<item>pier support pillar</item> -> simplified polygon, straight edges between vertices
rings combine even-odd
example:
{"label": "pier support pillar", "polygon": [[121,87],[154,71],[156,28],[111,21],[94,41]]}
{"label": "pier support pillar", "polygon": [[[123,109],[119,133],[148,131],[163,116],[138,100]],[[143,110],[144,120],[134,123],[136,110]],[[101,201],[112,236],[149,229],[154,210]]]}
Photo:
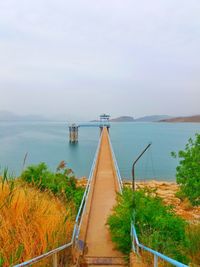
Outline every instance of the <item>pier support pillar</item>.
{"label": "pier support pillar", "polygon": [[70,126],[69,127],[69,142],[72,143],[77,143],[78,141],[78,126],[74,124]]}

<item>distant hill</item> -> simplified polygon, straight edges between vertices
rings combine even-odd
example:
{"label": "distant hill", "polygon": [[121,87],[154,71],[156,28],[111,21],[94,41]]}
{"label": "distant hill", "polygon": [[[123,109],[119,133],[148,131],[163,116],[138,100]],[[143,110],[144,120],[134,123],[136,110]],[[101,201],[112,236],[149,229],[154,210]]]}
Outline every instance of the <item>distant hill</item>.
{"label": "distant hill", "polygon": [[155,122],[166,119],[170,119],[171,117],[167,115],[153,115],[149,116],[146,116],[138,118],[133,121],[137,122]]}
{"label": "distant hill", "polygon": [[158,122],[173,122],[171,123],[180,122],[196,122],[200,123],[200,115],[195,115],[193,116],[182,117],[178,117],[167,119],[163,119]]}
{"label": "distant hill", "polygon": [[45,121],[49,120],[39,115],[18,115],[14,113],[7,111],[0,111],[0,121]]}
{"label": "distant hill", "polygon": [[134,122],[134,118],[130,116],[122,116],[112,119],[110,119],[110,122]]}

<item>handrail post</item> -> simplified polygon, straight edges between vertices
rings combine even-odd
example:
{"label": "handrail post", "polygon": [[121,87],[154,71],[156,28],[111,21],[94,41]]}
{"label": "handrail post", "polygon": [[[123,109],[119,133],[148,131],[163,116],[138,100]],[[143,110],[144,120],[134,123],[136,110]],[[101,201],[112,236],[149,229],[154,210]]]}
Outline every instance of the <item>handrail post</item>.
{"label": "handrail post", "polygon": [[135,241],[135,237],[133,232],[132,225],[131,226],[131,234],[130,232],[131,236],[132,248],[132,249],[136,254]]}
{"label": "handrail post", "polygon": [[57,253],[56,253],[54,254],[53,255],[53,267],[57,267],[58,265],[58,260]]}
{"label": "handrail post", "polygon": [[136,245],[136,252],[138,256],[139,254],[139,247],[137,243]]}
{"label": "handrail post", "polygon": [[158,267],[158,256],[154,254],[154,267]]}

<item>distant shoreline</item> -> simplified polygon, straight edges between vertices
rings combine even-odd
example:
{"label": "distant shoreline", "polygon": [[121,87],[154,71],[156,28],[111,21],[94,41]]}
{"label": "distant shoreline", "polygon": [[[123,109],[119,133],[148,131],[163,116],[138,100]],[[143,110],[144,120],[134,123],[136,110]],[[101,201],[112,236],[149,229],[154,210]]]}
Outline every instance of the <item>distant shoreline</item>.
{"label": "distant shoreline", "polygon": [[173,118],[165,119],[160,120],[159,122],[177,123],[200,123],[200,115],[193,115],[195,116],[181,117],[177,117]]}

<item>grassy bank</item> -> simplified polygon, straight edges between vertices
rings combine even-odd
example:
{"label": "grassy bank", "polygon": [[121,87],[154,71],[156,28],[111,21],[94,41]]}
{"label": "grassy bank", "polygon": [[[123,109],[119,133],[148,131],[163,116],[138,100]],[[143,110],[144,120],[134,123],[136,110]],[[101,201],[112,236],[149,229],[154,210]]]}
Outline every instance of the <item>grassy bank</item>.
{"label": "grassy bank", "polygon": [[[0,266],[10,266],[25,261],[41,254],[68,242],[71,238],[76,212],[82,196],[83,189],[76,186],[76,181],[71,170],[67,169],[63,161],[55,172],[50,172],[46,164],[42,163],[38,165],[28,167],[19,178],[15,179],[9,178],[6,170],[0,180]],[[41,266],[48,266],[48,259],[45,263],[43,262]]]}

